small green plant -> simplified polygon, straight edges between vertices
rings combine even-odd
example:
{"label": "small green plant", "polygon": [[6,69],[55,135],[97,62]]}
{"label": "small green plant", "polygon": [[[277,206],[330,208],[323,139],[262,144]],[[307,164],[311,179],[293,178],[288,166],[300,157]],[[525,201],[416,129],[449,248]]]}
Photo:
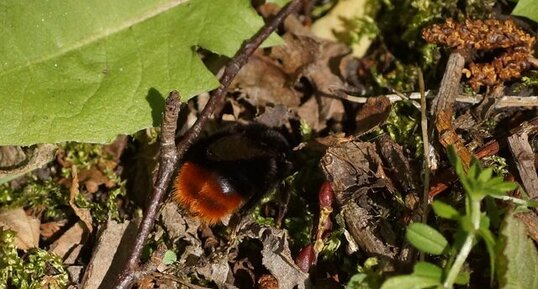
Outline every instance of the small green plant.
{"label": "small green plant", "polygon": [[391,138],[404,147],[414,149],[416,158],[421,158],[423,153],[422,146],[422,139],[419,132],[420,130],[420,111],[414,106],[412,102],[405,100],[407,101],[399,101],[392,104],[392,108],[386,123],[383,127],[383,130],[387,132]]}
{"label": "small green plant", "polygon": [[0,289],[9,288],[32,289],[47,288],[51,289],[62,288],[66,288],[68,283],[68,274],[60,258],[54,254],[38,248],[32,249],[21,257],[18,253],[14,242],[16,233],[9,230],[0,229]]}
{"label": "small green plant", "polygon": [[[65,155],[65,160],[78,168],[80,171],[85,169],[88,170],[94,167],[99,169],[110,182],[117,184],[111,188],[97,201],[85,197],[78,193],[75,199],[75,203],[80,207],[92,210],[92,217],[99,222],[104,222],[108,219],[121,220],[119,213],[118,202],[118,198],[125,196],[126,192],[125,185],[126,182],[111,168],[106,165],[107,162],[112,162],[113,156],[103,150],[103,145],[95,144],[69,142],[64,145]],[[72,167],[64,167],[62,170],[62,175],[67,178],[70,178],[72,174]]]}
{"label": "small green plant", "polygon": [[27,176],[29,184],[23,188],[15,189],[7,184],[0,185],[0,207],[5,208],[30,207],[37,211],[42,211],[43,213],[44,220],[48,220],[66,218],[68,210],[69,195],[66,189],[60,186],[53,180],[41,181],[34,178],[30,175]]}
{"label": "small green plant", "polygon": [[[493,277],[495,273],[496,259],[499,252],[498,239],[490,229],[490,219],[486,213],[482,211],[482,201],[489,197],[507,200],[514,200],[506,196],[507,192],[516,189],[518,185],[512,182],[505,182],[502,177],[493,177],[493,168],[482,169],[476,160],[473,161],[468,171],[465,173],[463,166],[454,149],[450,148],[447,154],[466,193],[465,202],[465,210],[463,214],[450,205],[439,201],[434,201],[432,205],[434,213],[439,217],[457,222],[457,227],[454,233],[454,240],[452,244],[436,229],[426,224],[420,223],[414,223],[407,227],[406,237],[412,244],[422,252],[443,257],[443,268],[428,262],[418,262],[414,267],[412,274],[393,277],[385,281],[381,288],[385,289],[422,288],[443,288],[448,289],[453,288],[454,284],[468,284],[470,279],[470,273],[464,266],[472,248],[480,241],[484,242],[489,256],[490,274],[490,280],[493,284]],[[529,206],[530,202],[519,200],[517,203]]]}
{"label": "small green plant", "polygon": [[346,286],[346,289],[360,289],[379,288],[382,280],[382,273],[378,267],[379,263],[377,258],[371,257],[366,260],[362,266],[358,266],[358,273],[352,276],[350,280]]}

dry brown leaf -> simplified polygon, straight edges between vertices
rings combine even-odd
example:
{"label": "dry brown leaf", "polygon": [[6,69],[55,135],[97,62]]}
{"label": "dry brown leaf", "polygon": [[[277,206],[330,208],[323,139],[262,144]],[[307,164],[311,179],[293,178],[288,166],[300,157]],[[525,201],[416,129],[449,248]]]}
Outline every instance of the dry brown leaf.
{"label": "dry brown leaf", "polygon": [[[345,113],[344,107],[342,101],[338,99],[326,97],[322,97],[320,100],[320,105],[321,109],[320,114],[320,121],[326,126],[328,120],[334,120],[337,124],[341,124],[343,120]],[[339,128],[332,127],[331,130],[334,131],[342,131],[340,126]]]}
{"label": "dry brown leaf", "polygon": [[82,169],[78,174],[78,178],[84,185],[86,189],[89,193],[94,193],[98,191],[98,189],[99,185],[104,184],[108,181],[108,179],[97,167],[93,166],[91,168],[87,169]]}
{"label": "dry brown leaf", "polygon": [[[337,63],[345,55],[349,53],[349,49],[343,45],[338,43],[334,43],[317,39],[312,35],[295,35],[288,33],[283,37],[286,41],[286,46],[276,47],[272,50],[271,56],[276,59],[282,64],[285,71],[293,75],[296,82],[300,77],[304,77],[310,81],[314,88],[315,100],[317,104],[312,103],[313,99],[308,99],[298,110],[298,114],[305,119],[308,124],[317,131],[325,128],[327,120],[332,119],[339,123],[343,120],[344,112],[344,108],[341,100],[333,98],[335,96],[340,97],[344,97],[343,91],[347,88],[339,74],[339,67],[331,64]],[[313,116],[317,113],[318,114],[317,121]]]}
{"label": "dry brown leaf", "polygon": [[[40,144],[30,151],[29,156],[22,160],[20,160],[20,156],[18,156],[14,159],[10,159],[18,155],[17,149],[7,147],[3,147],[0,151],[0,162],[3,162],[0,166],[0,178],[11,176],[21,175],[27,173],[43,166],[54,159],[55,153],[57,148],[57,144]],[[7,154],[14,154],[8,157]]]}
{"label": "dry brown leaf", "polygon": [[103,153],[107,154],[111,156],[114,162],[119,162],[120,158],[128,143],[128,137],[124,135],[120,136],[118,136],[114,142],[110,144],[106,145],[104,145],[102,149]]}
{"label": "dry brown leaf", "polygon": [[393,224],[387,221],[388,218],[379,218],[380,210],[390,214],[390,206],[380,192],[385,191],[389,192],[394,191],[384,172],[382,162],[373,143],[368,142],[348,141],[329,147],[321,160],[321,167],[327,178],[332,184],[338,207],[346,222],[346,227],[354,240],[362,250],[372,256],[378,257],[381,262],[383,271],[393,271],[397,254],[399,250],[393,228]]}
{"label": "dry brown leaf", "polygon": [[300,102],[298,93],[292,89],[293,83],[284,70],[276,64],[274,60],[266,56],[261,55],[261,53],[256,53],[250,58],[248,63],[242,68],[237,76],[232,83],[231,88],[240,90],[243,94],[246,101],[254,106],[265,106],[269,103],[274,104],[282,104],[288,107],[297,107]]}
{"label": "dry brown leaf", "polygon": [[307,36],[290,33],[287,33],[282,36],[286,43],[285,45],[274,47],[271,51],[271,58],[277,60],[281,65],[282,69],[286,74],[290,75],[292,79],[296,80],[305,68],[306,66],[315,62],[321,51],[320,42],[316,39]]}
{"label": "dry brown leaf", "polygon": [[357,124],[357,130],[356,134],[361,135],[366,133],[378,127],[384,123],[387,119],[390,113],[391,109],[391,104],[389,99],[385,96],[381,96],[377,97],[372,97],[368,98],[366,102],[359,110],[357,114],[355,119]]}
{"label": "dry brown leaf", "polygon": [[[347,97],[345,93],[348,89],[340,74],[339,64],[344,56],[349,54],[350,50],[345,45],[320,39],[315,36],[294,17],[287,17],[284,27],[288,32],[281,37],[285,40],[285,45],[273,47],[268,55],[262,54],[265,52],[257,52],[240,72],[232,86],[243,93],[244,99],[254,106],[265,106],[265,104],[281,104],[294,111],[301,117],[314,129],[319,131],[325,128],[328,120],[334,120],[336,124],[342,123],[345,111],[340,98]],[[275,12],[274,8],[270,5],[264,5],[261,14],[269,15]],[[303,83],[303,79],[310,83]]]}
{"label": "dry brown leaf", "polygon": [[0,212],[0,227],[14,231],[17,233],[15,241],[16,248],[23,250],[27,250],[33,248],[38,247],[39,243],[40,229],[40,220],[32,216],[28,216],[22,208],[14,208],[16,209],[11,209]]}
{"label": "dry brown leaf", "polygon": [[172,240],[176,240],[178,238],[186,236],[186,231],[187,225],[186,221],[180,213],[177,204],[173,202],[168,202],[163,208],[160,216],[169,238]]}
{"label": "dry brown leaf", "polygon": [[61,229],[67,222],[67,220],[61,220],[57,221],[54,221],[46,223],[41,224],[40,227],[40,232],[41,236],[45,239],[49,238]]}
{"label": "dry brown leaf", "polygon": [[21,146],[0,146],[0,168],[13,167],[18,165],[22,163],[26,158],[26,156]]}
{"label": "dry brown leaf", "polygon": [[276,128],[285,126],[289,124],[289,119],[293,117],[293,115],[287,107],[280,104],[273,107],[267,106],[262,114],[256,117],[255,121],[270,127]]}
{"label": "dry brown leaf", "polygon": [[79,184],[77,170],[76,166],[72,166],[72,181],[70,189],[70,198],[69,203],[74,212],[86,226],[86,227],[90,233],[93,231],[92,221],[92,217],[89,209],[85,209],[77,207],[74,201],[76,195],[80,193],[79,190]]}
{"label": "dry brown leaf", "polygon": [[232,270],[233,274],[236,280],[236,285],[239,281],[242,286],[239,287],[244,288],[253,288],[256,280],[256,274],[255,269],[249,257],[246,257],[239,260],[233,261]]}
{"label": "dry brown leaf", "polygon": [[213,262],[209,263],[204,266],[197,269],[197,273],[205,277],[206,279],[216,283],[220,288],[225,287],[228,282],[228,277],[231,271],[230,265],[228,263],[228,258],[220,258]]}
{"label": "dry brown leaf", "polygon": [[[50,251],[58,255],[64,260],[70,255],[72,255],[72,250],[76,247],[83,243],[83,236],[84,232],[83,225],[81,225],[81,222],[77,222],[62,235],[62,236],[50,245]],[[75,260],[77,256],[73,256]],[[72,263],[66,263],[69,264],[74,264]]]}
{"label": "dry brown leaf", "polygon": [[262,227],[253,223],[245,230],[247,230],[246,234],[252,238],[258,239],[263,243],[262,256],[262,263],[271,273],[277,280],[280,288],[293,288],[296,286],[300,289],[307,288],[309,284],[308,273],[303,272],[295,263],[292,257],[287,240],[287,236],[286,231],[267,227]]}
{"label": "dry brown leaf", "polygon": [[336,43],[325,41],[320,41],[317,43],[319,51],[316,55],[315,61],[307,66],[304,70],[302,74],[312,82],[318,92],[319,95],[324,96],[339,96],[343,97],[346,95],[342,91],[346,88],[340,74],[339,76],[340,71],[339,62],[344,56],[349,54],[349,49],[344,45],[340,43]]}
{"label": "dry brown leaf", "polygon": [[331,96],[338,95],[340,90],[345,87],[343,82],[339,75],[339,59],[350,53],[349,50],[344,44],[326,41],[316,38],[312,35],[295,35],[288,32],[283,37],[286,42],[286,46],[278,46],[272,49],[271,53],[271,57],[282,63],[283,70],[290,75],[296,82],[302,75],[310,80],[319,95],[324,96]]}

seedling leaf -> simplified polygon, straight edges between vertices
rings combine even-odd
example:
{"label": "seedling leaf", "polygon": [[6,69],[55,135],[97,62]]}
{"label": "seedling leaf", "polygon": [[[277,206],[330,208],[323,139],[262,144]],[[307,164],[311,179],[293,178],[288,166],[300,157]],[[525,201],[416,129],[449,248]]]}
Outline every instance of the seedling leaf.
{"label": "seedling leaf", "polygon": [[437,279],[427,277],[412,275],[404,275],[400,276],[393,277],[384,282],[380,289],[415,289],[430,288],[441,284]]}
{"label": "seedling leaf", "polygon": [[439,284],[441,281],[442,273],[443,273],[442,269],[436,265],[426,262],[417,262],[414,266],[413,271],[413,275],[418,276],[427,277],[429,278],[438,280]]}
{"label": "seedling leaf", "polygon": [[458,211],[450,205],[438,200],[436,200],[432,203],[432,207],[436,215],[438,216],[446,219],[457,220],[461,217]]}
{"label": "seedling leaf", "polygon": [[448,242],[441,233],[426,224],[420,223],[414,223],[409,225],[406,231],[406,238],[418,249],[424,252],[432,254],[437,255],[441,254],[447,246]]}
{"label": "seedling leaf", "polygon": [[495,260],[497,255],[496,250],[496,241],[493,233],[489,230],[490,222],[489,218],[485,215],[482,215],[481,218],[480,227],[478,232],[484,241],[487,249],[490,261],[490,272],[491,270],[490,279],[490,284],[493,284],[493,277],[496,269],[495,264]]}
{"label": "seedling leaf", "polygon": [[502,183],[498,183],[491,185],[489,182],[487,188],[489,189],[488,193],[491,195],[503,195],[510,191],[514,190],[518,187],[518,183],[508,182],[500,182]]}

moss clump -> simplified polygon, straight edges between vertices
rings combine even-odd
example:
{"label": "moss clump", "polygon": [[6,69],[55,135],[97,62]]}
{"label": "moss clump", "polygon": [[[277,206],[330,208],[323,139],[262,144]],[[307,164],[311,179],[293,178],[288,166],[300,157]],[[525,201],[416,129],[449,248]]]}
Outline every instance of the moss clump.
{"label": "moss clump", "polygon": [[53,254],[41,249],[32,249],[20,257],[14,243],[16,232],[0,229],[0,289],[8,288],[33,289],[50,288],[48,289],[66,288],[68,284],[68,274],[60,258]]}

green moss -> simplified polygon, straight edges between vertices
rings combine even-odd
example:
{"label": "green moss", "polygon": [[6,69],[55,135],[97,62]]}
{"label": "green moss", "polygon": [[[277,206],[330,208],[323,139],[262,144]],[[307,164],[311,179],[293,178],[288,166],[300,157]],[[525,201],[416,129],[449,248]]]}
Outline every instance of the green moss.
{"label": "green moss", "polygon": [[[54,176],[49,180],[41,180],[31,173],[27,174],[24,181],[25,185],[18,188],[12,188],[8,183],[0,185],[0,207],[11,208],[21,207],[30,208],[43,213],[42,218],[45,220],[55,220],[68,218],[72,211],[69,204],[69,189],[63,185],[59,184],[60,177],[70,179],[72,172],[71,167],[64,167],[61,172],[61,176]],[[101,170],[107,179],[116,184],[116,186],[105,191],[96,193],[89,195],[78,194],[75,199],[76,205],[82,208],[87,208],[91,210],[92,216],[96,221],[101,222],[105,221],[110,218],[120,220],[118,199],[126,194],[125,183],[113,170],[104,167]],[[95,166],[99,166],[103,161],[110,161],[113,157],[103,152],[102,145],[90,144],[69,143],[64,145],[65,160],[72,164],[77,166],[78,170],[85,169],[89,169]]]}
{"label": "green moss", "polygon": [[42,181],[38,180],[29,175],[27,176],[29,183],[21,189],[14,189],[5,184],[0,186],[0,207],[14,208],[21,207],[27,207],[32,208],[37,211],[42,211],[44,220],[67,218],[66,211],[69,211],[69,193],[67,189],[59,185],[54,180]]}
{"label": "green moss", "polygon": [[522,79],[522,84],[526,87],[538,87],[538,70],[530,70]]}
{"label": "green moss", "polygon": [[4,230],[0,228],[0,269],[0,289],[8,288],[31,289],[50,288],[48,289],[61,288],[66,288],[68,284],[68,274],[63,263],[59,257],[42,249],[30,249],[27,253],[20,257],[14,244],[16,233],[8,230]]}
{"label": "green moss", "polygon": [[482,159],[482,165],[486,167],[491,167],[496,175],[504,177],[508,174],[508,166],[505,158],[502,157],[497,155],[491,155],[493,156],[489,156]]}
{"label": "green moss", "polygon": [[334,32],[334,36],[341,42],[349,45],[357,43],[364,37],[371,39],[375,38],[379,33],[379,29],[373,19],[369,16],[362,17],[356,17],[351,19],[343,18],[340,19],[344,30]]}
{"label": "green moss", "polygon": [[399,101],[394,103],[393,104],[392,109],[386,123],[383,128],[391,137],[395,141],[406,148],[413,149],[417,158],[423,155],[421,131],[420,130],[420,112],[410,101]]}
{"label": "green moss", "polygon": [[[66,153],[65,160],[77,166],[78,170],[83,169],[89,169],[93,167],[99,167],[104,176],[109,180],[116,184],[116,187],[110,189],[105,192],[94,194],[91,200],[79,193],[75,199],[76,205],[82,208],[90,209],[93,218],[98,222],[104,222],[108,219],[120,220],[118,202],[118,198],[126,195],[125,183],[116,172],[106,167],[101,165],[107,161],[112,161],[112,156],[102,150],[104,145],[83,143],[67,143],[63,146]],[[63,168],[62,172],[66,177],[70,177],[72,173],[72,168]]]}

